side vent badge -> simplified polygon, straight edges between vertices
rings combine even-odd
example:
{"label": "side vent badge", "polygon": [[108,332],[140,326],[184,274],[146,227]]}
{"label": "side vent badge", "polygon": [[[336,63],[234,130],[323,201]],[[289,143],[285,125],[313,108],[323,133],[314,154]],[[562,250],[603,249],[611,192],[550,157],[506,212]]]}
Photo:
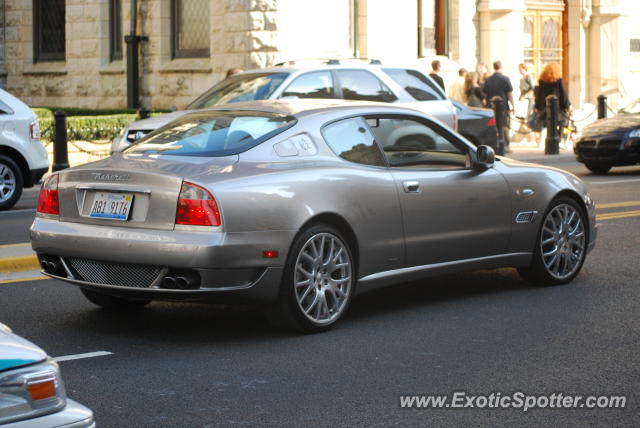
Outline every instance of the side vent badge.
{"label": "side vent badge", "polygon": [[525,211],[527,212],[522,212],[518,213],[515,219],[515,222],[519,224],[530,223],[534,220],[538,212],[536,211]]}

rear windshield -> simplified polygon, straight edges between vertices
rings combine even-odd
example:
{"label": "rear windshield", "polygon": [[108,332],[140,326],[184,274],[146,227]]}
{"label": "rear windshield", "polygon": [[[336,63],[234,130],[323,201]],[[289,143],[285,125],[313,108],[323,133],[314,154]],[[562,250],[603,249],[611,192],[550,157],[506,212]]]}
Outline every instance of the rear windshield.
{"label": "rear windshield", "polygon": [[217,84],[193,101],[186,109],[200,109],[222,104],[246,101],[261,100],[268,99],[271,95],[287,77],[289,73],[262,73],[258,74],[241,74],[233,75]]}
{"label": "rear windshield", "polygon": [[215,157],[233,155],[243,152],[278,134],[291,126],[295,123],[295,119],[289,116],[259,112],[239,111],[241,112],[220,111],[218,112],[205,112],[188,114],[149,134],[127,149],[125,153],[165,154],[189,156]]}

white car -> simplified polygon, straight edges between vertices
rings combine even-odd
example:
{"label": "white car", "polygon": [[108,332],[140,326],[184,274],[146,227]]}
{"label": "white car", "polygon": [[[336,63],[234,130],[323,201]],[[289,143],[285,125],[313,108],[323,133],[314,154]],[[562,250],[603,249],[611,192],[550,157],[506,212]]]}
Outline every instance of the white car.
{"label": "white car", "polygon": [[92,411],[67,397],[58,364],[41,349],[32,343],[16,335],[5,325],[0,322],[0,427],[5,428],[96,428]]}
{"label": "white car", "polygon": [[47,152],[40,141],[40,129],[36,116],[30,108],[17,98],[5,91],[0,89],[0,211],[11,208],[19,199],[24,188],[33,187],[49,169],[49,164]]}
{"label": "white car", "polygon": [[377,63],[365,64],[359,62],[342,64],[337,61],[331,61],[325,64],[301,65],[293,63],[286,65],[247,71],[233,75],[217,84],[197,98],[184,110],[137,121],[124,128],[120,135],[113,140],[111,152],[120,152],[137,140],[152,131],[191,111],[220,105],[245,101],[300,98],[335,99],[387,102],[421,111],[439,120],[452,129],[457,130],[457,112],[453,105],[442,90],[431,78],[415,68],[388,66]]}

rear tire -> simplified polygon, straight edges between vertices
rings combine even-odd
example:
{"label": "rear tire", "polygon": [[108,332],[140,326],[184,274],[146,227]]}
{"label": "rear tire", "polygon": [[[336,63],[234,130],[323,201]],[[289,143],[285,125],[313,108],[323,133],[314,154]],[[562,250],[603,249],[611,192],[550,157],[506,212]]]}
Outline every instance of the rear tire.
{"label": "rear tire", "polygon": [[587,169],[596,174],[606,174],[611,169],[611,165],[607,165],[592,163],[586,163],[585,165]]}
{"label": "rear tire", "polygon": [[531,265],[526,268],[518,268],[520,275],[527,281],[541,286],[565,284],[571,282],[580,271],[586,257],[587,247],[587,237],[588,223],[582,208],[577,202],[568,197],[558,197],[551,202],[542,220],[536,241]]}
{"label": "rear tire", "polygon": [[104,309],[112,311],[133,311],[141,309],[152,301],[150,300],[132,300],[120,298],[112,296],[91,290],[81,288],[81,291],[88,300],[94,304]]}
{"label": "rear tire", "polygon": [[288,256],[281,285],[278,303],[267,314],[271,321],[278,326],[306,333],[314,333],[329,330],[339,321],[347,310],[354,291],[356,270],[351,249],[348,243],[338,231],[328,225],[315,225],[304,231],[295,239]]}
{"label": "rear tire", "polygon": [[4,155],[0,155],[0,211],[9,209],[18,202],[22,193],[24,180],[22,173],[18,165],[10,158]]}

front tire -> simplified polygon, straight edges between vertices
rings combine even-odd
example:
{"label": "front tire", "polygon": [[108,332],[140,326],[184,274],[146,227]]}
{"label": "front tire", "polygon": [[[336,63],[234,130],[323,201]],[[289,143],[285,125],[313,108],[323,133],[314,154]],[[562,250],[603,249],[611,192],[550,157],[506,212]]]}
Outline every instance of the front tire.
{"label": "front tire", "polygon": [[24,180],[20,169],[13,159],[3,155],[0,155],[0,211],[9,209],[19,200],[22,193]]}
{"label": "front tire", "polygon": [[356,271],[350,246],[338,231],[327,225],[316,225],[301,233],[295,240],[287,259],[278,304],[271,313],[271,317],[277,324],[300,332],[311,333],[325,331],[333,327],[345,313],[353,295]]}
{"label": "front tire", "polygon": [[518,268],[519,272],[523,278],[537,285],[556,285],[570,283],[580,271],[586,257],[587,247],[587,220],[583,210],[574,199],[566,197],[560,197],[552,201],[543,218],[535,245],[532,263],[528,268]]}
{"label": "front tire", "polygon": [[111,311],[133,311],[141,309],[152,301],[148,300],[130,300],[116,297],[82,288],[81,289],[82,294],[92,303],[104,309]]}
{"label": "front tire", "polygon": [[585,165],[587,169],[596,174],[600,174],[603,175],[607,173],[611,169],[610,165],[599,164],[595,163],[586,163]]}

